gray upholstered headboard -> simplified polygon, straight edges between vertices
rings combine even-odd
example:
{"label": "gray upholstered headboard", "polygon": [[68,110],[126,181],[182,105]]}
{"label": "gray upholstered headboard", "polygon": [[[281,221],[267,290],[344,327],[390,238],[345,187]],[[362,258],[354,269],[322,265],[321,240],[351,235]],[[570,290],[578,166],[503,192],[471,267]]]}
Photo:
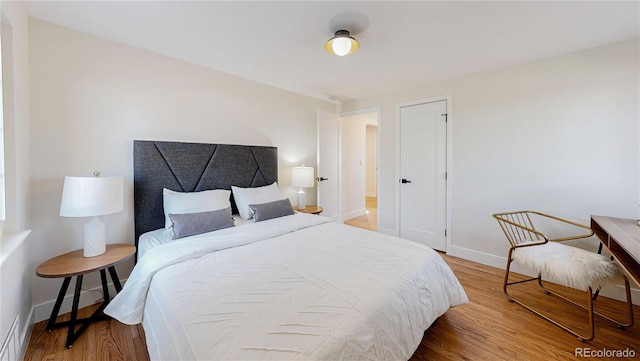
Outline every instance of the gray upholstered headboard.
{"label": "gray upholstered headboard", "polygon": [[[181,192],[191,192],[215,189],[231,189],[232,185],[243,187],[257,187],[271,184],[277,180],[277,147],[195,143],[134,140],[134,202],[135,242],[137,247],[139,236],[143,233],[164,227],[164,218],[162,189],[166,188]],[[232,199],[233,212],[238,213]]]}

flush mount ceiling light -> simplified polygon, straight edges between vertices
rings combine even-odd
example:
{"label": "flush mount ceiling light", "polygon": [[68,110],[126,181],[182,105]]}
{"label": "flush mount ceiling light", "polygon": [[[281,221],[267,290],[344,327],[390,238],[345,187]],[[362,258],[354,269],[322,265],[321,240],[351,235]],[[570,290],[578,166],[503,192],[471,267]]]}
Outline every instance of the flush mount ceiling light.
{"label": "flush mount ceiling light", "polygon": [[332,55],[343,56],[351,54],[355,52],[359,49],[360,44],[355,38],[351,37],[349,31],[345,30],[339,30],[335,32],[335,36],[328,40],[325,44],[325,50]]}

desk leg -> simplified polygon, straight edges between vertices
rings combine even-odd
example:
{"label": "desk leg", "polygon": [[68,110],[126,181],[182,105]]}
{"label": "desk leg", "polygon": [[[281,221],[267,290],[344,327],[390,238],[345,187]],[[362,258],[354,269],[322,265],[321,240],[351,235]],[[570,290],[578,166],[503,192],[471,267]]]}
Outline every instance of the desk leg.
{"label": "desk leg", "polygon": [[[603,246],[604,245],[603,241],[599,238],[598,239],[600,240],[599,247],[597,252],[598,254],[602,254]],[[598,289],[594,292],[593,297],[594,302],[597,299],[601,289],[599,286]],[[612,255],[609,260],[614,261],[614,257]],[[608,240],[607,241],[608,243]]]}
{"label": "desk leg", "polygon": [[76,284],[74,296],[68,330],[66,345],[67,348],[71,348],[76,336],[75,331],[79,301],[81,290],[83,275],[78,275],[76,280]]}
{"label": "desk leg", "polygon": [[[601,289],[599,286],[597,290],[595,290],[595,291],[592,298],[594,302],[597,299]],[[601,242],[599,242],[599,247],[597,252],[598,254],[602,254],[603,247],[603,243]]]}
{"label": "desk leg", "polygon": [[49,320],[46,327],[46,331],[50,332],[54,329],[56,320],[67,290],[71,280],[71,277],[66,277],[64,280],[57,298]]}

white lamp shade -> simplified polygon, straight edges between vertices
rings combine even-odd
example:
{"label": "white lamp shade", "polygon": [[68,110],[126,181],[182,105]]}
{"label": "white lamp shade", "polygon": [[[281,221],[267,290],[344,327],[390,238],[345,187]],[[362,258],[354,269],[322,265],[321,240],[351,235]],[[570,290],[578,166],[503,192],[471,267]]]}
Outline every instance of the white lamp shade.
{"label": "white lamp shade", "polygon": [[303,166],[301,167],[293,167],[292,174],[292,179],[291,184],[293,187],[304,188],[310,188],[314,187],[314,167],[307,167]]}
{"label": "white lamp shade", "polygon": [[66,176],[64,182],[62,197],[60,208],[60,216],[67,217],[92,217],[110,214],[119,212],[123,210],[124,196],[123,187],[123,176],[89,177],[74,177]]}

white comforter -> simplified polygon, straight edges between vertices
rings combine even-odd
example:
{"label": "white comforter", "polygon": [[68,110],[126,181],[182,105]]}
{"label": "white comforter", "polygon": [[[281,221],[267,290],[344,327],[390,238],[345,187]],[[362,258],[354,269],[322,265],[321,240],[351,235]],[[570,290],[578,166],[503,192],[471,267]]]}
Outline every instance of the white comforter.
{"label": "white comforter", "polygon": [[[155,296],[160,295],[165,318],[176,319],[179,345],[172,345],[172,358],[209,360],[254,359],[350,359],[395,360],[408,359],[418,346],[427,327],[450,307],[468,302],[467,296],[450,269],[438,254],[429,248],[416,243],[335,223],[327,223],[324,217],[297,213],[291,216],[191,237],[151,249],[137,264],[121,292],[112,301],[104,312],[124,323],[133,324],[141,322],[149,286],[153,286]],[[152,357],[164,357],[154,351]]]}

